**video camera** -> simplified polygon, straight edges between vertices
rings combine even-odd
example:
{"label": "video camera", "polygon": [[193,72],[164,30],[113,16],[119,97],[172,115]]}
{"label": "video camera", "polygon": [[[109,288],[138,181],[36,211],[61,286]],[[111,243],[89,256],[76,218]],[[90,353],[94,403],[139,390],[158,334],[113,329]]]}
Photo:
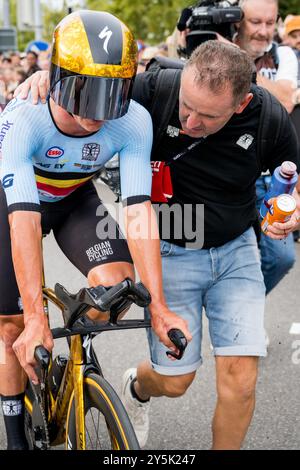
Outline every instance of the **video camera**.
{"label": "video camera", "polygon": [[216,33],[218,33],[227,39],[231,41],[235,32],[234,24],[242,20],[243,14],[241,8],[237,6],[237,0],[202,0],[195,5],[189,8],[185,8],[182,12],[177,27],[179,31],[190,30],[186,37],[186,49],[179,48],[179,54],[189,57],[195,48],[205,41],[213,39],[217,39]]}

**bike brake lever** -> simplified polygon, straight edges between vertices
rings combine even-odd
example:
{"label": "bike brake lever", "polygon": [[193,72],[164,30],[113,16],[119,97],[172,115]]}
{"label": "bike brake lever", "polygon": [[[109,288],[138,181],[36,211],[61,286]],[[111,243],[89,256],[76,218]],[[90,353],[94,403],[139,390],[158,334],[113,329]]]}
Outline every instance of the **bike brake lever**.
{"label": "bike brake lever", "polygon": [[36,395],[39,395],[40,391],[45,387],[45,376],[49,366],[50,362],[50,358],[51,356],[49,352],[42,346],[37,346],[34,353],[34,357],[37,363],[37,366],[35,367],[35,371],[38,377],[39,381],[38,385],[34,385],[31,381],[33,389]]}
{"label": "bike brake lever", "polygon": [[44,370],[47,370],[48,367],[50,362],[50,353],[42,346],[37,346],[34,353],[34,357],[39,367]]}
{"label": "bike brake lever", "polygon": [[167,356],[170,356],[178,360],[180,360],[183,356],[188,343],[186,338],[182,331],[178,329],[172,329],[168,331],[168,336],[177,349],[179,349],[179,354],[177,354],[169,349],[166,353]]}

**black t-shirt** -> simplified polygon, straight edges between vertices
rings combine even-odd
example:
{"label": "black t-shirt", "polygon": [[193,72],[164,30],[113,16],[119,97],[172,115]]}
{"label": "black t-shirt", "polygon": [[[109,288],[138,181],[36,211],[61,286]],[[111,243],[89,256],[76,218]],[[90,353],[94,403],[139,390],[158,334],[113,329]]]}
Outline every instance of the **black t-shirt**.
{"label": "black t-shirt", "polygon": [[[255,182],[260,175],[262,168],[257,156],[257,137],[262,101],[259,87],[252,86],[253,99],[242,114],[235,114],[220,131],[201,140],[201,143],[178,159],[170,164],[174,195],[168,205],[179,204],[182,209],[181,214],[174,210],[175,216],[159,222],[161,238],[181,246],[194,242],[181,229],[189,220],[190,214],[184,212],[185,205],[192,205],[193,221],[192,230],[201,229],[201,222],[195,218],[201,216],[201,210],[197,215],[196,204],[204,204],[204,248],[218,247],[237,237],[257,222]],[[178,132],[181,128],[178,113],[178,102],[170,119],[168,128],[161,141],[159,148],[152,156],[152,160],[171,161],[173,157],[184,151],[197,140]],[[289,120],[286,119],[275,150],[264,157],[271,172],[285,160],[294,161],[299,168],[297,145],[297,139]],[[150,110],[155,83],[155,74],[146,72],[139,77],[132,97]],[[171,223],[170,235],[166,236],[167,227],[163,225]]]}

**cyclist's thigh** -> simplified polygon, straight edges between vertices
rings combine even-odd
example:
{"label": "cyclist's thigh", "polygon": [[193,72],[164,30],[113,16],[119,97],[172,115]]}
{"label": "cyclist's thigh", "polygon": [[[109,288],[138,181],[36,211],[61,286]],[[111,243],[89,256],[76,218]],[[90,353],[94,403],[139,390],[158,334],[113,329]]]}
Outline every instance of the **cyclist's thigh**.
{"label": "cyclist's thigh", "polygon": [[64,222],[59,227],[54,230],[55,237],[60,247],[69,260],[86,276],[95,267],[109,263],[117,262],[132,263],[132,261],[126,241],[117,223],[108,212],[97,194],[95,188],[90,188],[86,191],[80,193],[80,198],[74,203]]}
{"label": "cyclist's thigh", "polygon": [[0,315],[14,315],[22,312],[22,308],[20,296],[15,276],[11,252],[10,228],[8,221],[8,215],[6,197],[1,184],[0,185]]}

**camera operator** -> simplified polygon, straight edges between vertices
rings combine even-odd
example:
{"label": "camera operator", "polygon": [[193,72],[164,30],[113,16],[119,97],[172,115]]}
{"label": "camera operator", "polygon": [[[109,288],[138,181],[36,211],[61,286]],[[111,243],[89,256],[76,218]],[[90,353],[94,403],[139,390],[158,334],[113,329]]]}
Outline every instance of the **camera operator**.
{"label": "camera operator", "polygon": [[278,14],[278,0],[241,0],[240,5],[244,14],[242,21],[237,26],[237,34],[234,38],[234,42],[242,49],[246,51],[249,55],[254,60],[258,74],[257,77],[257,84],[269,90],[281,103],[286,108],[289,113],[293,110],[293,96],[294,90],[297,86],[297,77],[298,69],[296,57],[291,48],[286,46],[279,46],[273,42]]}
{"label": "camera operator", "polygon": [[179,56],[188,58],[196,47],[207,40],[216,39],[225,43],[232,42],[236,30],[234,25],[242,19],[242,10],[237,6],[238,0],[200,0],[196,5],[183,9],[181,15],[177,24],[177,28],[179,32],[178,51]]}

